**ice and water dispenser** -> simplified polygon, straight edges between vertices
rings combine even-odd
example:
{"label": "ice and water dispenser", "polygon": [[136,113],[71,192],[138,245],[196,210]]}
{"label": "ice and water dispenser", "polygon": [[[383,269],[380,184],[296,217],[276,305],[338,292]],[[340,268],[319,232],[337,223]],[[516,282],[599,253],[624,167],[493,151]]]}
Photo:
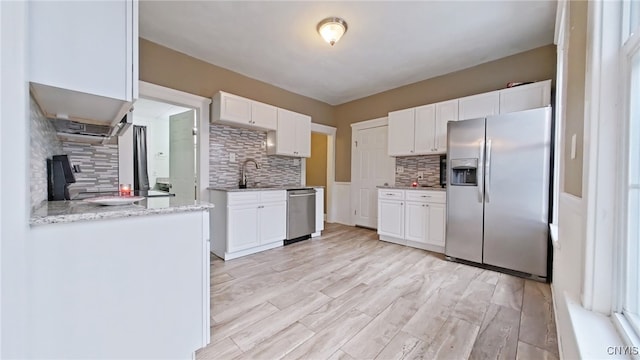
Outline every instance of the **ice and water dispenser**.
{"label": "ice and water dispenser", "polygon": [[453,186],[477,186],[477,176],[478,158],[468,158],[464,159],[451,159],[451,175],[450,184]]}

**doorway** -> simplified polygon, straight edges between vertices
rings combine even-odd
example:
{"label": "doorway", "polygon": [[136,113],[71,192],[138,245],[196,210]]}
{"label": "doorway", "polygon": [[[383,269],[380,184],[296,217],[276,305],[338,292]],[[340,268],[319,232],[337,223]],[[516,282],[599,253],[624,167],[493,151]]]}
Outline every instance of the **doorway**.
{"label": "doorway", "polygon": [[352,137],[353,141],[352,154],[352,180],[351,184],[352,210],[352,224],[373,229],[377,228],[378,209],[377,194],[377,186],[386,185],[393,185],[395,181],[395,158],[389,156],[387,147],[388,135],[388,118],[381,118],[352,124]]}
{"label": "doorway", "polygon": [[[180,182],[185,184],[184,188],[187,198],[193,198],[193,180],[195,176],[195,199],[200,200],[208,200],[207,188],[209,183],[209,119],[211,99],[149,83],[140,80],[139,85],[139,99],[133,107],[141,108],[140,101],[153,101],[184,110],[172,115],[174,120],[182,119],[181,125],[176,125],[174,131],[182,130],[182,135],[174,138],[179,142],[174,146],[180,146],[181,151],[176,152],[178,161],[172,162],[179,167],[187,166],[188,170],[178,169],[174,170],[176,183]],[[133,131],[130,129],[118,138],[119,152],[119,182],[132,184],[134,179],[133,170]],[[189,174],[181,179],[176,176],[182,171]],[[194,144],[188,149],[184,145],[189,143]],[[171,155],[171,150],[165,154],[168,159]],[[169,178],[172,182],[171,176],[171,170],[169,167]],[[190,114],[184,114],[189,110]],[[170,126],[167,131],[171,132]],[[182,161],[186,158],[191,160]]]}
{"label": "doorway", "polygon": [[194,131],[197,125],[194,109],[142,98],[134,103],[133,120],[133,126],[142,126],[146,128],[146,159],[133,159],[134,163],[146,160],[146,166],[149,190],[167,191],[182,198],[196,200],[196,151],[197,141]]}
{"label": "doorway", "polygon": [[[314,157],[313,142],[312,145],[312,158],[302,159],[301,185],[319,186],[322,181],[318,177],[318,173],[325,177],[324,206],[326,222],[334,222],[338,209],[333,208],[339,202],[333,201],[335,180],[335,148],[336,128],[331,126],[324,125],[312,122],[311,126],[312,142],[314,138],[321,144],[326,142],[326,147],[322,150],[316,148],[317,156]],[[307,173],[309,166],[313,166],[312,172],[315,172],[313,183],[309,183]]]}
{"label": "doorway", "polygon": [[[321,133],[311,132],[311,157],[306,160],[306,186],[318,186],[327,188],[327,167],[328,135]],[[325,213],[327,208],[327,193],[325,190],[324,195],[324,205]]]}

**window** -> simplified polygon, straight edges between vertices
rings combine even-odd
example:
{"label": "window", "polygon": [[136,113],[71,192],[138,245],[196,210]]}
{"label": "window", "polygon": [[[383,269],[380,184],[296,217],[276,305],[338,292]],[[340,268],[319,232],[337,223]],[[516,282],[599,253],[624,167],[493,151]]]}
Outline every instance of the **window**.
{"label": "window", "polygon": [[624,168],[626,175],[623,181],[621,199],[623,203],[621,220],[622,256],[624,263],[621,275],[622,291],[621,297],[622,301],[621,314],[635,332],[635,338],[640,334],[640,33],[640,3],[636,1],[624,2],[622,24],[622,42],[621,55],[623,64],[621,77],[626,85],[622,101],[626,105],[623,113],[626,124],[627,133],[626,145],[623,150]]}

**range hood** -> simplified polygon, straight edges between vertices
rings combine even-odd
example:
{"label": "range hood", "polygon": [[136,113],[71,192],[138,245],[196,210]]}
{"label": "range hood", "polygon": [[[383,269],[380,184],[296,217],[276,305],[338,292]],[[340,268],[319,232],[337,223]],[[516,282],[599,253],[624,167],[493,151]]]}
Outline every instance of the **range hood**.
{"label": "range hood", "polygon": [[122,135],[128,128],[132,124],[130,111],[115,126],[111,126],[79,122],[67,119],[56,118],[51,120],[57,132],[58,137],[62,140],[74,142],[80,142],[96,144],[102,144],[115,143],[116,137]]}

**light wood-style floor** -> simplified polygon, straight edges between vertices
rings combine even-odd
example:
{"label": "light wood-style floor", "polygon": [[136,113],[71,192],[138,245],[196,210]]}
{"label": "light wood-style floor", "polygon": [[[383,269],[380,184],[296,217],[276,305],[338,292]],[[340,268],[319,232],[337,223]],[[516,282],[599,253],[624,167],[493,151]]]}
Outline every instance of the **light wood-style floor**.
{"label": "light wood-style floor", "polygon": [[211,270],[211,345],[197,352],[197,359],[426,359],[557,359],[558,353],[551,295],[549,285],[447,261],[442,255],[379,241],[374,231],[328,223],[322,237],[226,262],[212,257]]}

